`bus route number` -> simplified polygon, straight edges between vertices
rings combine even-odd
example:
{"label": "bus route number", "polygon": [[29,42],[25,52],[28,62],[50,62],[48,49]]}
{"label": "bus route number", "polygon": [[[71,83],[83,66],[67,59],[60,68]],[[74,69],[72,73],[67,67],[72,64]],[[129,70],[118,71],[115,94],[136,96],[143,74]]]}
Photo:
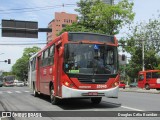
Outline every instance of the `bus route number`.
{"label": "bus route number", "polygon": [[97,85],[97,88],[107,88],[107,85]]}

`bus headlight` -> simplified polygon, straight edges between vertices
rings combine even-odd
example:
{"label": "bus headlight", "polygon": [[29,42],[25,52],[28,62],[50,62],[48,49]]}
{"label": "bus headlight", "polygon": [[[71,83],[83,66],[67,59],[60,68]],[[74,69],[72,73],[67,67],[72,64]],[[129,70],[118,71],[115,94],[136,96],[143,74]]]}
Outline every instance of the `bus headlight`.
{"label": "bus headlight", "polygon": [[118,82],[115,82],[114,85],[117,86],[118,86]]}
{"label": "bus headlight", "polygon": [[65,81],[64,84],[64,85],[68,87],[73,88],[75,86],[73,84],[68,82],[69,81]]}
{"label": "bus headlight", "polygon": [[114,82],[112,85],[112,87],[117,87],[119,85],[118,82]]}
{"label": "bus headlight", "polygon": [[64,84],[65,86],[69,86],[69,82],[66,81]]}

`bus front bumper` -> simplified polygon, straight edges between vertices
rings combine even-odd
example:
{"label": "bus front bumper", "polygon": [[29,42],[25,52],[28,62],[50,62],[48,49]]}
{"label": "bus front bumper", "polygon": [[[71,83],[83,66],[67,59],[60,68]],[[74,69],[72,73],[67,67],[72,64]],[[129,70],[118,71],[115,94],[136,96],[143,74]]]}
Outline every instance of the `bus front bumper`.
{"label": "bus front bumper", "polygon": [[118,98],[118,94],[119,88],[118,86],[113,88],[102,90],[84,90],[74,89],[67,87],[63,85],[62,88],[62,98],[78,98],[93,97],[103,97],[114,98]]}

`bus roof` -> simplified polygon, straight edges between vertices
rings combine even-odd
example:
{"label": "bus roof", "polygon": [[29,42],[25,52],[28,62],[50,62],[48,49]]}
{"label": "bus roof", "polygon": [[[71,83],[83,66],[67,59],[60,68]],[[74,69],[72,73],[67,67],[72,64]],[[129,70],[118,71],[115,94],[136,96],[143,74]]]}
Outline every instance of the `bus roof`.
{"label": "bus roof", "polygon": [[154,72],[160,72],[160,70],[146,70],[144,71],[139,71],[139,74],[143,73]]}

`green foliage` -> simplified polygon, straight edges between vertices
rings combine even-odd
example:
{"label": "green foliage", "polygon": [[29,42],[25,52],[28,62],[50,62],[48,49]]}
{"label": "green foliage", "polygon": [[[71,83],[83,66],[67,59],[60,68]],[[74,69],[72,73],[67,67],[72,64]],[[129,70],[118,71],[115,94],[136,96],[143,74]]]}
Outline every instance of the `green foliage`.
{"label": "green foliage", "polygon": [[12,71],[18,78],[18,79],[23,81],[27,80],[28,75],[27,77],[28,71],[28,62],[30,57],[34,54],[40,50],[41,49],[37,47],[34,47],[30,48],[25,48],[23,54],[23,56],[16,61],[16,62],[12,67]]}
{"label": "green foliage", "polygon": [[138,72],[142,70],[142,41],[144,41],[144,56],[145,70],[154,68],[155,69],[160,69],[160,59],[159,55],[160,41],[160,21],[157,19],[150,20],[152,19],[150,19],[148,23],[140,23],[135,26],[131,28],[131,32],[127,34],[127,38],[121,40],[121,42],[125,42],[124,41],[128,44],[127,45],[125,48],[126,51],[132,55],[131,59],[129,62],[127,73],[130,77],[134,78],[137,77]]}
{"label": "green foliage", "polygon": [[112,35],[118,34],[121,29],[124,25],[129,24],[133,21],[135,15],[132,10],[133,6],[133,3],[129,3],[128,0],[123,0],[117,4],[115,5],[111,5],[105,4],[99,0],[80,0],[77,4],[79,8],[75,10],[79,13],[78,22],[64,28],[60,33],[60,34],[65,31],[80,32],[92,32],[105,34]]}
{"label": "green foliage", "polygon": [[11,72],[3,72],[2,75],[3,76],[13,75],[13,73]]}

